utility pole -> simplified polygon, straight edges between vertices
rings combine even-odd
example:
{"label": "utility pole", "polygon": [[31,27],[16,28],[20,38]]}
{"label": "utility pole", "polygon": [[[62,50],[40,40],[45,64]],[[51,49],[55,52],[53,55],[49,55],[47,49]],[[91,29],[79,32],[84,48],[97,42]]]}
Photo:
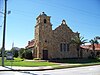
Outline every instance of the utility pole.
{"label": "utility pole", "polygon": [[3,31],[3,35],[2,48],[2,65],[4,68],[4,60],[5,48],[5,38],[6,26],[6,20],[7,8],[7,0],[4,0],[4,22]]}

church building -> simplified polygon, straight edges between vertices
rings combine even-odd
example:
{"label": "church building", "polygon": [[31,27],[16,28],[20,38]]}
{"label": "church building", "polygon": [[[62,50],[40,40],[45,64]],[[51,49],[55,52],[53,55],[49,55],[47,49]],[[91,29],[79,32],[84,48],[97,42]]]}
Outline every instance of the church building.
{"label": "church building", "polygon": [[36,19],[35,32],[35,36],[33,40],[29,41],[27,46],[26,47],[27,49],[31,49],[33,54],[33,58],[40,58],[45,60],[49,59],[60,58],[77,58],[77,54],[76,45],[74,44],[70,44],[71,40],[71,38],[76,37],[74,36],[79,36],[79,33],[78,32],[74,32],[70,29],[66,23],[65,19],[64,21],[63,19],[62,22],[57,28],[53,30],[52,27],[52,25],[50,21],[51,16],[46,15],[44,12],[43,13],[39,15]]}

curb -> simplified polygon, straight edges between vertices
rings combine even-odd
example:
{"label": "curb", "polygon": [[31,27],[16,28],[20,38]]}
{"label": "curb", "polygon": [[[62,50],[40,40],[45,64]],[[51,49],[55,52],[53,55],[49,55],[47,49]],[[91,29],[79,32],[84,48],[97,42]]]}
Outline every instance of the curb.
{"label": "curb", "polygon": [[51,69],[37,69],[39,70],[33,69],[29,69],[25,70],[19,69],[15,70],[17,69],[5,70],[0,70],[1,71],[40,71],[51,70],[55,70],[53,68]]}
{"label": "curb", "polygon": [[100,65],[100,64],[93,64],[91,65],[83,65],[85,66],[81,65],[72,65],[74,66],[70,65],[72,66],[65,66],[67,65],[63,66],[65,65],[60,66],[62,65],[53,67],[52,66],[46,67],[40,67],[36,68],[38,67],[34,67],[32,68],[33,67],[26,69],[28,68],[24,69],[26,68],[22,69],[21,68],[19,69],[20,68],[16,69],[7,67],[3,67],[1,68],[6,68],[1,70],[0,71],[39,71],[52,70],[59,69],[63,69],[67,68],[65,69],[69,68],[82,67],[91,66]]}
{"label": "curb", "polygon": [[0,69],[0,71],[40,71],[49,70],[53,70],[55,69],[51,66],[46,66],[48,67],[27,67],[29,68],[21,67],[22,68],[18,67],[20,68],[16,67],[18,68],[14,67],[13,68],[7,67],[1,67],[4,69]]}

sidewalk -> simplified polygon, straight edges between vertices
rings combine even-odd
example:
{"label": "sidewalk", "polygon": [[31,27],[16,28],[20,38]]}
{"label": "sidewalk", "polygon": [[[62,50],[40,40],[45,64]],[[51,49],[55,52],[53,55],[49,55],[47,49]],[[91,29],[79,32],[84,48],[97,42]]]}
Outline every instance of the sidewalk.
{"label": "sidewalk", "polygon": [[77,67],[88,66],[100,65],[100,64],[88,64],[86,65],[82,64],[84,65],[80,64],[58,64],[60,65],[52,66],[46,66],[32,67],[26,67],[12,66],[6,66],[4,67],[0,66],[0,71],[38,71],[51,70],[58,69],[71,68]]}
{"label": "sidewalk", "polygon": [[13,66],[6,66],[4,67],[0,66],[0,71],[13,71],[11,70],[16,71],[27,71],[25,70],[30,71],[37,71],[50,70],[54,70],[56,68],[54,67],[59,67],[64,66],[65,67],[77,65],[79,64],[63,64],[59,63],[59,65],[53,66],[45,66],[33,67],[25,67]]}
{"label": "sidewalk", "polygon": [[29,71],[27,70],[32,71],[38,71],[49,70],[53,70],[53,67],[51,66],[47,66],[35,67],[24,67],[12,66],[13,67],[9,66],[5,66],[5,67],[0,66],[0,71],[27,71],[25,70]]}

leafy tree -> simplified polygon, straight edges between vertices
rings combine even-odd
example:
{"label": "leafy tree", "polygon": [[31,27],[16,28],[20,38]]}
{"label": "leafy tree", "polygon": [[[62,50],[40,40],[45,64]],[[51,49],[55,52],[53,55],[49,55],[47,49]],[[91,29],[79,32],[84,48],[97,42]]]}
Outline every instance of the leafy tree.
{"label": "leafy tree", "polygon": [[95,39],[91,39],[89,42],[91,43],[93,51],[92,56],[94,59],[96,57],[95,52],[95,44],[99,44],[98,40],[94,38]]}
{"label": "leafy tree", "polygon": [[21,48],[19,51],[19,57],[27,59],[33,59],[32,55],[32,51],[28,49]]}
{"label": "leafy tree", "polygon": [[13,48],[12,47],[11,52],[12,52],[14,57],[18,57],[18,50],[16,50]]}
{"label": "leafy tree", "polygon": [[25,49],[23,48],[21,48],[18,53],[20,58],[25,58]]}
{"label": "leafy tree", "polygon": [[81,51],[80,45],[87,43],[86,41],[88,40],[83,38],[85,37],[81,37],[75,36],[75,37],[71,39],[71,43],[72,43],[76,44],[77,52],[78,59],[80,56],[82,58],[83,53],[82,55],[82,49]]}
{"label": "leafy tree", "polygon": [[26,49],[25,52],[25,58],[28,59],[33,59],[32,55],[32,51],[28,49]]}

